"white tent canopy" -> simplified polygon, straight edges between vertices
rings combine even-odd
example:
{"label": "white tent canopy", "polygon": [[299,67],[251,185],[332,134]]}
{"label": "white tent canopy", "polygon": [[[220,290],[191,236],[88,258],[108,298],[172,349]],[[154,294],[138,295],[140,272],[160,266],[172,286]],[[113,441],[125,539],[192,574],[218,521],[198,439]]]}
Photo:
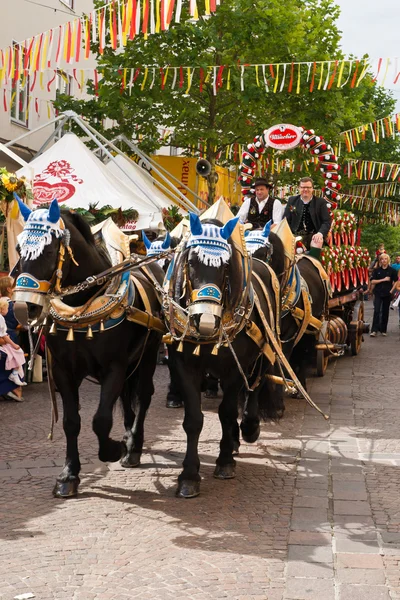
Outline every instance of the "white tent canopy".
{"label": "white tent canopy", "polygon": [[[108,162],[106,166],[107,170],[123,182],[126,186],[135,190],[138,195],[144,195],[148,201],[152,203],[160,209],[170,207],[173,202],[166,197],[156,186],[152,177],[145,169],[128,160],[121,155],[116,155],[112,161]],[[185,215],[187,211],[181,209]]]}
{"label": "white tent canopy", "polygon": [[[140,218],[129,228],[138,230],[145,229],[152,229],[156,230],[163,227],[161,209],[164,205],[159,202],[151,202],[132,185],[128,185],[129,178],[124,182],[121,176],[118,177],[97,158],[75,134],[67,133],[51,147],[31,161],[28,166],[18,170],[18,176],[25,176],[30,179],[34,173],[33,191],[34,195],[33,207],[38,207],[42,204],[47,204],[56,197],[60,204],[70,208],[82,208],[87,210],[90,204],[96,204],[97,209],[108,205],[124,210],[133,209],[137,210]],[[121,157],[122,160],[130,166],[129,162]],[[120,171],[117,166],[114,171]]]}

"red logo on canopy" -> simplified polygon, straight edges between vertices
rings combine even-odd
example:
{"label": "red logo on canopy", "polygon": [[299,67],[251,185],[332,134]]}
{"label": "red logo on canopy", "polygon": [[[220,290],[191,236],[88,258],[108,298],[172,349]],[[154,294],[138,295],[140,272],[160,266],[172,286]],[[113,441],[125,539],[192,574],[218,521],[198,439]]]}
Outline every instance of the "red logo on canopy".
{"label": "red logo on canopy", "polygon": [[47,204],[56,198],[59,203],[63,203],[72,197],[76,191],[76,184],[82,184],[84,181],[74,174],[75,170],[69,162],[65,160],[52,161],[40,174],[35,176],[33,188],[34,200],[33,205]]}
{"label": "red logo on canopy", "polygon": [[288,124],[280,124],[272,127],[264,132],[265,144],[275,149],[284,150],[292,149],[300,143],[302,135],[301,129],[295,126]]}

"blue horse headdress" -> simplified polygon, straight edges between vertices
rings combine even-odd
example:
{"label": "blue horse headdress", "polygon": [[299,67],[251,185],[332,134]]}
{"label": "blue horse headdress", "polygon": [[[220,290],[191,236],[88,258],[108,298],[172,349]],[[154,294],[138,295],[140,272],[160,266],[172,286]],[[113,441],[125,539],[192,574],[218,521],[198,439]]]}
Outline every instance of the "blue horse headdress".
{"label": "blue horse headdress", "polygon": [[152,242],[148,239],[144,231],[142,233],[142,238],[146,248],[146,252],[147,256],[156,256],[168,250],[170,250],[171,246],[171,237],[168,231],[164,240],[156,240]]}
{"label": "blue horse headdress", "polygon": [[14,195],[19,205],[20,211],[25,221],[25,225],[23,230],[18,236],[19,251],[21,258],[28,260],[33,260],[42,254],[45,246],[51,243],[53,234],[57,238],[62,237],[65,233],[65,229],[61,229],[60,216],[60,210],[58,202],[55,198],[48,209],[38,209],[32,212],[28,206],[23,203],[16,193]]}
{"label": "blue horse headdress", "polygon": [[190,213],[190,226],[191,234],[187,242],[187,247],[192,247],[197,254],[200,261],[204,264],[217,267],[229,261],[231,254],[231,248],[227,241],[235,228],[239,219],[236,217],[230,220],[222,227],[211,224],[202,224],[197,214]]}
{"label": "blue horse headdress", "polygon": [[251,254],[253,254],[259,249],[263,247],[270,246],[269,237],[270,230],[272,221],[270,220],[265,226],[263,230],[256,230],[246,231],[245,236],[246,247]]}

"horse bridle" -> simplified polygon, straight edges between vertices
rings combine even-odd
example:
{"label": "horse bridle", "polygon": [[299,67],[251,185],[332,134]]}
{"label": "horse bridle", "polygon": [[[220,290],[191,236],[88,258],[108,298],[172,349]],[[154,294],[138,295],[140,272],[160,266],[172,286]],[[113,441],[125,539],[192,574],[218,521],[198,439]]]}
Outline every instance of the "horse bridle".
{"label": "horse bridle", "polygon": [[13,300],[20,302],[25,302],[35,304],[41,306],[48,311],[50,300],[50,296],[61,296],[61,284],[63,276],[63,269],[66,251],[72,262],[77,266],[79,266],[74,257],[73,252],[70,246],[70,232],[65,226],[63,219],[60,218],[60,228],[63,232],[59,245],[56,268],[50,280],[39,280],[32,275],[27,273],[21,273],[17,276],[16,285],[13,294]]}

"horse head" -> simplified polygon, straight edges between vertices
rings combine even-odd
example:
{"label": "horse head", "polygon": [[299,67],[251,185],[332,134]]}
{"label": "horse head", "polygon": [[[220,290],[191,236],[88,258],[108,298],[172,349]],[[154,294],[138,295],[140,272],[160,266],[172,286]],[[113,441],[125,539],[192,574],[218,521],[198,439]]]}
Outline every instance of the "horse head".
{"label": "horse head", "polygon": [[268,263],[272,255],[273,249],[269,238],[272,221],[270,219],[263,229],[250,230],[245,232],[245,241],[247,249],[251,255]]}
{"label": "horse head", "polygon": [[17,301],[28,303],[28,313],[30,321],[38,320],[42,313],[47,313],[49,306],[49,292],[52,286],[57,267],[57,260],[59,253],[60,241],[66,232],[61,219],[59,204],[55,198],[48,209],[38,209],[33,211],[15,195],[16,199],[25,222],[24,228],[17,238],[18,243],[17,247],[20,255],[19,272],[13,297]]}
{"label": "horse head", "polygon": [[197,215],[190,213],[190,236],[186,244],[187,251],[186,282],[187,290],[190,294],[187,301],[189,319],[191,324],[202,337],[209,337],[215,334],[219,329],[222,317],[222,313],[228,292],[228,285],[227,268],[233,251],[229,239],[239,219],[237,218],[232,219],[223,226],[215,221],[206,221],[202,223]]}
{"label": "horse head", "polygon": [[[169,231],[164,237],[160,237],[153,241],[150,241],[147,237],[144,231],[142,233],[142,239],[144,244],[146,248],[146,256],[157,256],[169,250],[171,250],[174,246],[174,241],[171,237]],[[164,269],[169,263],[169,259],[165,258],[158,259],[157,263]]]}
{"label": "horse head", "polygon": [[[96,246],[90,227],[79,214],[67,211],[61,214],[58,202],[54,199],[48,209],[37,209],[32,211],[16,197],[26,225],[18,237],[19,269],[13,298],[18,302],[27,302],[29,321],[39,323],[49,312],[51,295],[60,295],[61,287],[76,284],[85,280],[88,276],[97,274],[109,266],[109,261]],[[72,306],[84,303],[89,292],[82,292],[68,298]]]}

